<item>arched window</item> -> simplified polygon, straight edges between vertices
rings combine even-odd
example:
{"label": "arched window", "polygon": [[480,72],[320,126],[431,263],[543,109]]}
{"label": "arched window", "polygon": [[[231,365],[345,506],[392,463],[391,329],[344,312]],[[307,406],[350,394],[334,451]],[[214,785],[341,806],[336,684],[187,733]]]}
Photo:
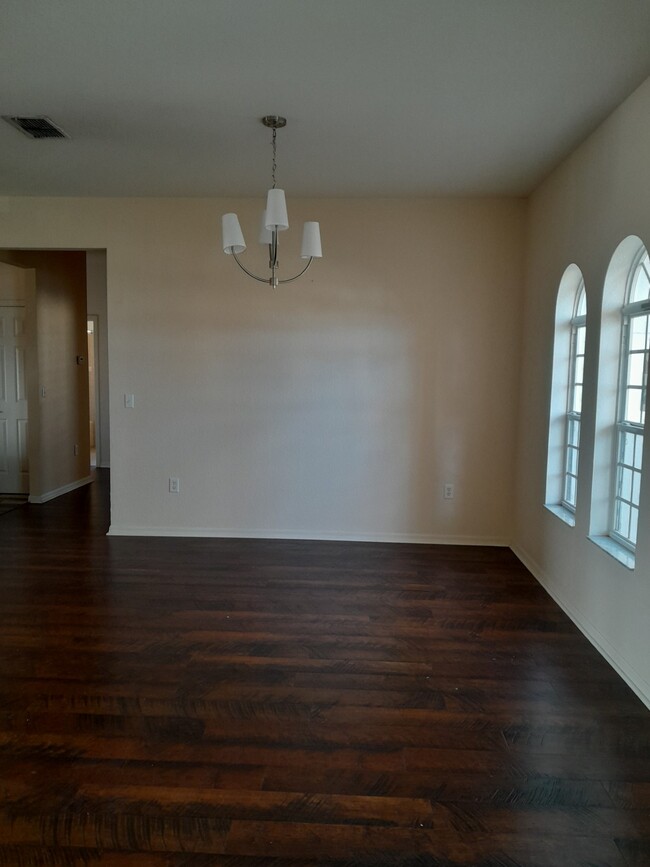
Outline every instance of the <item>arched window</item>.
{"label": "arched window", "polygon": [[617,541],[631,550],[635,549],[637,537],[648,376],[648,369],[650,353],[650,262],[647,250],[642,246],[629,273],[622,313],[621,362],[617,406],[614,469],[614,483],[610,524],[610,535]]}
{"label": "arched window", "polygon": [[587,304],[583,275],[577,265],[570,265],[565,272],[559,286],[556,307],[552,381],[550,411],[547,467],[546,506],[569,524],[573,525],[577,501],[579,457],[585,348]]}
{"label": "arched window", "polygon": [[631,235],[621,241],[611,258],[605,279],[602,304],[590,522],[590,539],[629,568],[634,568],[639,516],[647,384],[650,349],[650,270],[647,248],[638,236]]}
{"label": "arched window", "polygon": [[577,497],[577,480],[578,474],[584,366],[586,327],[586,294],[583,280],[577,290],[573,317],[571,321],[568,395],[565,425],[564,448],[564,475],[561,505],[575,513]]}

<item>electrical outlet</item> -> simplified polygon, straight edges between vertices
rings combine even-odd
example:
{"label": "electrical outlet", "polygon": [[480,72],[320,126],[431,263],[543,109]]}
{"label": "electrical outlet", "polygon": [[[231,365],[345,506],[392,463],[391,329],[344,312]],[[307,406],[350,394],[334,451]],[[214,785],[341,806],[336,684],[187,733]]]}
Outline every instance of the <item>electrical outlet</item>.
{"label": "electrical outlet", "polygon": [[180,493],[180,483],[179,478],[175,477],[169,477],[169,493]]}
{"label": "electrical outlet", "polygon": [[76,444],[74,446],[74,455],[77,456],[78,456],[79,452],[79,446],[80,445]]}
{"label": "electrical outlet", "polygon": [[125,408],[134,408],[135,402],[135,398],[134,394],[124,394],[124,404]]}
{"label": "electrical outlet", "polygon": [[454,485],[450,483],[444,483],[443,495],[444,499],[454,499]]}

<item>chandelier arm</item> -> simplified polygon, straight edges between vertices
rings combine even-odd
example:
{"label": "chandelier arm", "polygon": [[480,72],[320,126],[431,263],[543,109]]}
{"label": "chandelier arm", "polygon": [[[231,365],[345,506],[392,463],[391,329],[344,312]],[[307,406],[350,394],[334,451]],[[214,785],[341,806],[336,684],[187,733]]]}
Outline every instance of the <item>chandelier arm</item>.
{"label": "chandelier arm", "polygon": [[271,282],[268,278],[259,277],[247,269],[240,261],[233,249],[232,255],[234,259],[238,265],[247,275],[256,280],[263,283],[268,284]]}
{"label": "chandelier arm", "polygon": [[278,282],[281,284],[289,283],[297,279],[305,273],[312,263],[314,257],[310,257],[305,266],[300,272],[293,277],[279,280]]}

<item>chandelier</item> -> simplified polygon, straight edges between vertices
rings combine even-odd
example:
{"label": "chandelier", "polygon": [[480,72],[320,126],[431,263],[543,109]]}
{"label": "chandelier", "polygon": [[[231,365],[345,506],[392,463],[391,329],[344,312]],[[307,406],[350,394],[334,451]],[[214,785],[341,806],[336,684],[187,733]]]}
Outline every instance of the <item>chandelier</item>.
{"label": "chandelier", "polygon": [[255,275],[244,266],[237,256],[247,249],[237,215],[233,213],[223,214],[222,219],[222,241],[224,253],[232,256],[239,267],[250,277],[273,287],[296,280],[306,272],[314,258],[321,258],[322,254],[319,223],[311,221],[304,222],[301,253],[301,258],[308,260],[305,266],[295,276],[279,280],[277,273],[279,265],[278,258],[278,233],[288,229],[289,225],[284,191],[276,187],[276,138],[277,130],[286,126],[286,118],[274,115],[269,115],[261,118],[263,125],[272,130],[272,188],[268,191],[266,206],[261,222],[259,242],[269,247],[269,264],[270,276],[262,277]]}

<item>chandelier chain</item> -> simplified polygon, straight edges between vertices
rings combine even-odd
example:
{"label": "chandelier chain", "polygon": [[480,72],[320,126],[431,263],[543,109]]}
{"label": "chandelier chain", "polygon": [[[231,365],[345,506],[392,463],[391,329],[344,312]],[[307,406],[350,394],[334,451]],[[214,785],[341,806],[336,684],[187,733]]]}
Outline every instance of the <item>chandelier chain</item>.
{"label": "chandelier chain", "polygon": [[273,128],[272,133],[272,151],[273,155],[272,160],[272,188],[275,189],[276,187],[276,170],[277,166],[276,159],[276,128]]}

